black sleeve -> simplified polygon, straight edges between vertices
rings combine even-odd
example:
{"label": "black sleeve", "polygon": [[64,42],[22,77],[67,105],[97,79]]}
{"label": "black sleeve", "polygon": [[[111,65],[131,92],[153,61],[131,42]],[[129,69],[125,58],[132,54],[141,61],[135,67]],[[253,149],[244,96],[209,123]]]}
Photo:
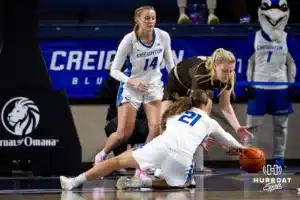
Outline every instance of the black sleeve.
{"label": "black sleeve", "polygon": [[190,73],[191,81],[192,85],[191,83],[191,89],[194,90],[199,89],[200,84],[199,86],[198,82],[198,77],[196,77],[193,75],[191,74],[193,73]]}
{"label": "black sleeve", "polygon": [[192,84],[191,88],[194,90],[199,89],[208,90],[210,85],[211,77],[209,73],[211,71],[207,69],[205,65],[206,62],[203,60],[199,58],[196,59],[198,60],[196,60],[198,64],[194,63],[194,67],[189,71],[192,83]]}

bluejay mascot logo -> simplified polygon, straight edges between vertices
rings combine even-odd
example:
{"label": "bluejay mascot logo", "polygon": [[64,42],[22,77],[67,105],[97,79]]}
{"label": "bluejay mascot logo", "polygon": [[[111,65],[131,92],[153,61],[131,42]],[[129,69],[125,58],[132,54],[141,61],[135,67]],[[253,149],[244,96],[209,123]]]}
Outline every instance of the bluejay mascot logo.
{"label": "bluejay mascot logo", "polygon": [[290,11],[286,0],[262,0],[261,4],[258,10],[258,18],[261,26],[264,32],[269,36],[272,41],[279,41],[287,24],[289,19]]}

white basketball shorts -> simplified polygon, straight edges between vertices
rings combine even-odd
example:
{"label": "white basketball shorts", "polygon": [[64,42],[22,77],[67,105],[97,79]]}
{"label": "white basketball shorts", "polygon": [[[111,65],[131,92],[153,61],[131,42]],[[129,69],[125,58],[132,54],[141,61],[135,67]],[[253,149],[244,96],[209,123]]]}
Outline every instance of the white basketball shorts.
{"label": "white basketball shorts", "polygon": [[152,86],[154,87],[149,88],[149,89],[148,93],[144,93],[140,92],[135,89],[130,87],[123,84],[120,84],[120,85],[117,96],[117,104],[116,106],[118,107],[124,103],[130,103],[138,110],[140,106],[142,103],[145,104],[158,100],[162,100],[163,96],[163,89],[162,85]]}
{"label": "white basketball shorts", "polygon": [[[170,186],[182,186],[186,184],[191,181],[193,173],[192,163],[192,159],[188,158],[181,154],[170,149],[162,136],[158,136],[148,143],[140,146],[134,149],[132,154],[134,158],[137,162],[142,170],[153,168],[160,168],[162,172],[163,177]],[[178,160],[179,157],[180,163]]]}

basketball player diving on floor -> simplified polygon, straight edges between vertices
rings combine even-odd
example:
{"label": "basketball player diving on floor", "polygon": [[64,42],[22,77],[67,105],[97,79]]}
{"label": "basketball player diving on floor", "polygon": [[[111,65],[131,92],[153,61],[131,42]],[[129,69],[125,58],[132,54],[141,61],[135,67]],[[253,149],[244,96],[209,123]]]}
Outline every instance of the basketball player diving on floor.
{"label": "basketball player diving on floor", "polygon": [[161,168],[163,175],[163,179],[152,180],[150,177],[141,179],[137,177],[127,178],[129,177],[122,177],[118,180],[116,185],[118,189],[137,188],[181,188],[188,187],[192,178],[192,169],[193,155],[200,144],[209,136],[213,138],[217,143],[221,144],[222,148],[230,155],[239,155],[245,149],[243,145],[238,142],[233,136],[225,131],[215,120],[210,118],[208,114],[210,109],[209,101],[209,97],[205,91],[199,89],[191,92],[189,96],[180,98],[166,110],[162,118],[162,126],[163,134],[162,134],[143,146],[133,150],[129,150],[118,156],[103,161],[84,173],[74,178],[60,177],[61,187],[65,190],[72,190],[85,182],[97,179],[98,177],[102,177],[122,168],[139,168],[143,170],[151,168]]}

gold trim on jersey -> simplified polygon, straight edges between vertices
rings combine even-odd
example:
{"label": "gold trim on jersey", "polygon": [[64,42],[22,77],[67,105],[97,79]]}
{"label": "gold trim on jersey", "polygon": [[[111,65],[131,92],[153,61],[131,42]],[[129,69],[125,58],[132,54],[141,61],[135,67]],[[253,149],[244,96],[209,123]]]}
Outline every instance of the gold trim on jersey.
{"label": "gold trim on jersey", "polygon": [[177,66],[175,66],[174,69],[174,73],[175,77],[180,84],[186,89],[187,89],[187,96],[192,90],[186,87],[181,81],[178,74],[177,70]]}

